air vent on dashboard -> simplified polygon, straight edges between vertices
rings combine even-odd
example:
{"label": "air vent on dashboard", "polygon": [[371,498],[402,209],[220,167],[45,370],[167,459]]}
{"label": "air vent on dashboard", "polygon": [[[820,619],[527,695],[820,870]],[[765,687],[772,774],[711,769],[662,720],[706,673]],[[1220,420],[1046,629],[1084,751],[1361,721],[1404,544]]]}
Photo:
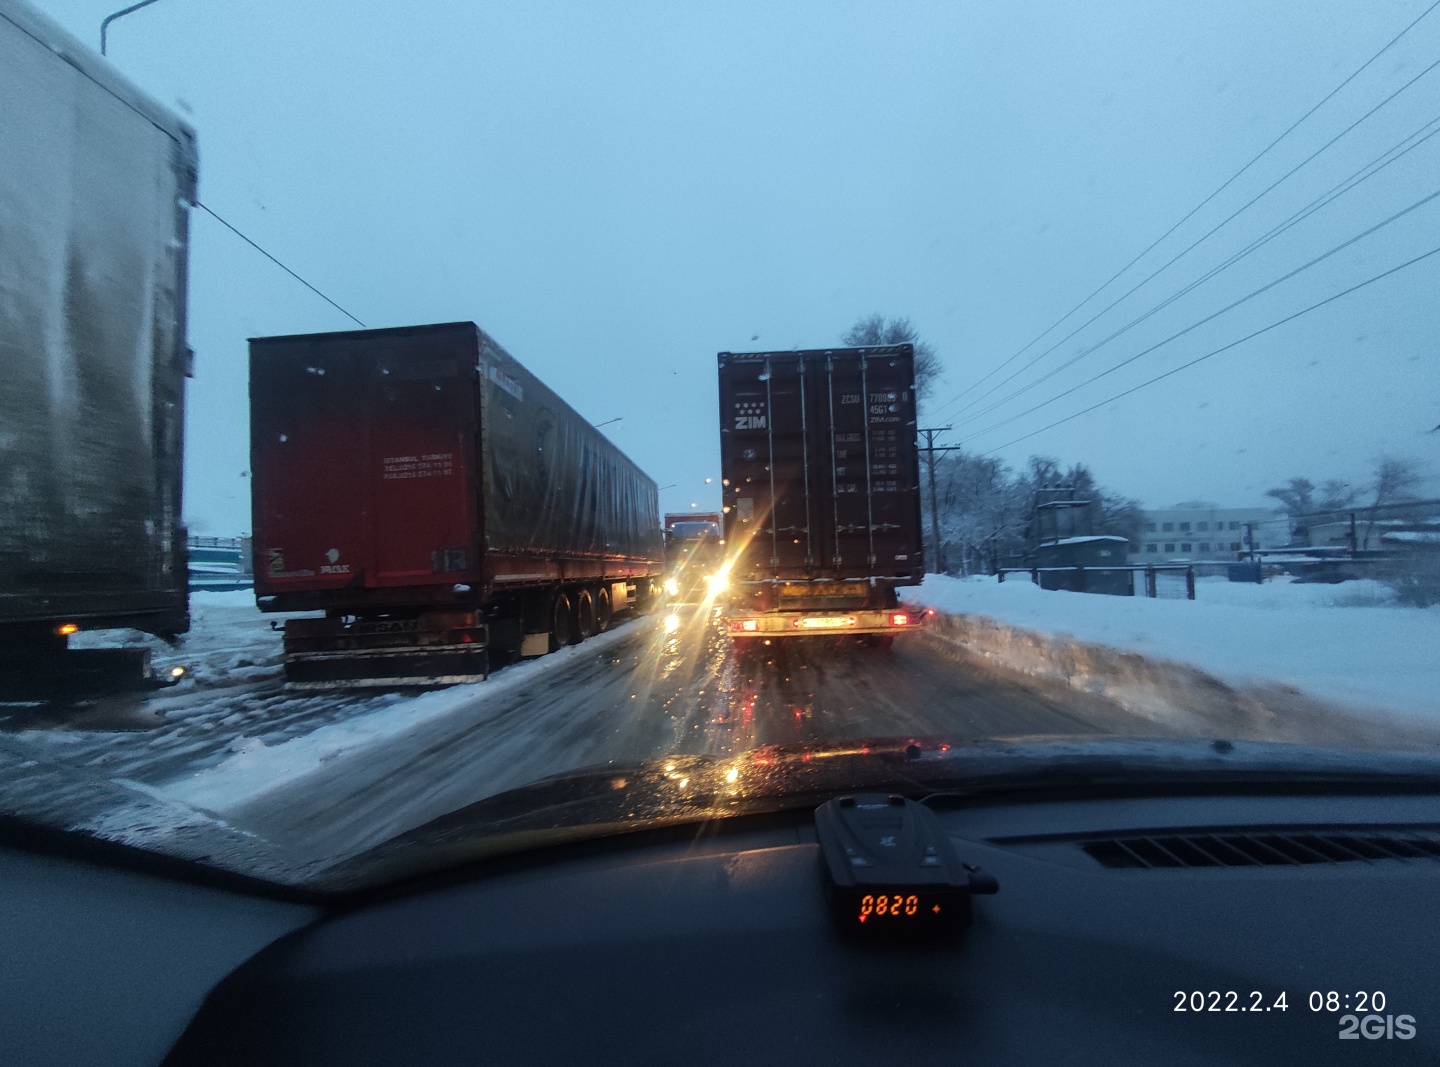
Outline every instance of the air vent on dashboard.
{"label": "air vent on dashboard", "polygon": [[1215,867],[1326,864],[1385,859],[1440,859],[1440,830],[1419,828],[1379,830],[1304,830],[1192,832],[1119,837],[1081,841],[1082,849],[1107,868]]}

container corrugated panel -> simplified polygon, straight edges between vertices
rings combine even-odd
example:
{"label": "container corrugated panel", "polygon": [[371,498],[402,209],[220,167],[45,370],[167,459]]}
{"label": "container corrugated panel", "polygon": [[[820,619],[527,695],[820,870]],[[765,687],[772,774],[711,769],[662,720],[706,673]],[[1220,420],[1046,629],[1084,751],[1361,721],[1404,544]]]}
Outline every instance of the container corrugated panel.
{"label": "container corrugated panel", "polygon": [[27,5],[0,1],[0,337],[0,624],[64,619],[88,626],[130,625],[164,634],[188,628],[184,533],[180,523],[185,378],[190,356],[184,339],[189,206],[194,197],[196,158],[193,131],[135,89],[85,47]]}
{"label": "container corrugated panel", "polygon": [[719,354],[721,446],[726,541],[735,562],[731,576],[739,580],[879,577],[901,584],[918,584],[923,568],[912,346]]}
{"label": "container corrugated panel", "polygon": [[251,340],[252,487],[256,592],[260,597],[328,593],[334,606],[364,607],[381,590],[414,592],[411,604],[454,602],[460,585],[463,599],[477,599],[489,584],[521,572],[589,560],[658,568],[663,557],[655,483],[471,322]]}

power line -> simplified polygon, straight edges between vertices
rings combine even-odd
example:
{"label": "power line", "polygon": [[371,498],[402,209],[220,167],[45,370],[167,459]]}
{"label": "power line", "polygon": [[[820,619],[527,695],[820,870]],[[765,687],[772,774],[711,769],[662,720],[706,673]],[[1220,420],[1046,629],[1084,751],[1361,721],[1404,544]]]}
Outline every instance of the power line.
{"label": "power line", "polygon": [[958,394],[941,409],[955,403],[996,373],[1022,355],[1112,283],[1197,213],[1267,154],[1286,137],[1363,72],[1440,5],[1440,0],[1436,0],[1393,38],[1230,177],[1128,263],[1023,347]]}
{"label": "power line", "polygon": [[1255,331],[1095,404],[980,454],[990,455],[1105,406],[1233,348],[1372,284],[1440,253],[1440,246],[1422,254]]}
{"label": "power line", "polygon": [[1146,355],[1273,288],[1423,206],[1440,196],[1440,189],[1425,197],[1287,273],[1164,339],[1095,375],[1017,414],[1010,416],[961,440],[972,440],[1034,412],[1132,363]]}
{"label": "power line", "polygon": [[1042,359],[1137,291],[1205,241],[1324,152],[1431,71],[1440,66],[1440,60],[1436,60],[1382,100],[1359,118],[1227,217],[1090,318],[1016,371],[956,413],[959,414],[983,400],[996,390],[1037,364]]}
{"label": "power line", "polygon": [[1093,353],[1235,264],[1284,232],[1356,187],[1440,132],[1438,128],[1422,136],[1426,130],[1440,122],[1438,115],[1397,143],[1247,246],[1167,298],[1099,341],[1081,351],[1065,362],[962,420],[961,425],[971,424],[1062,372]]}
{"label": "power line", "polygon": [[206,205],[197,201],[195,205],[203,210],[294,278],[362,328],[367,328],[364,323],[286,265]]}

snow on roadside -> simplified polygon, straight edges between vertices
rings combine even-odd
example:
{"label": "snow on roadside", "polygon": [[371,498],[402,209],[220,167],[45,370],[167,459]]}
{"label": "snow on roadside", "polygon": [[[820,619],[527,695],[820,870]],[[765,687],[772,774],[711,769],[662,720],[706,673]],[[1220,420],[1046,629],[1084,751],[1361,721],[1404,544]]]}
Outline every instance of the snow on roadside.
{"label": "snow on roadside", "polygon": [[1123,597],[1041,590],[1019,574],[1002,583],[991,577],[962,579],[927,574],[923,586],[903,591],[905,600],[952,614],[985,616],[1016,627],[1190,664],[1232,683],[1274,681],[1327,700],[1440,720],[1440,610],[1392,606],[1388,589],[1372,581],[1327,585],[1272,581],[1259,586],[1213,578],[1198,581],[1196,601]]}
{"label": "snow on roadside", "polygon": [[167,799],[207,813],[221,813],[275,789],[287,788],[330,760],[390,741],[431,720],[458,713],[483,715],[487,703],[501,694],[536,681],[539,677],[578,658],[592,655],[634,636],[645,620],[640,620],[544,657],[509,666],[486,681],[429,692],[332,723],[276,744],[266,744],[263,738],[240,735],[230,743],[230,755],[217,764],[152,790]]}

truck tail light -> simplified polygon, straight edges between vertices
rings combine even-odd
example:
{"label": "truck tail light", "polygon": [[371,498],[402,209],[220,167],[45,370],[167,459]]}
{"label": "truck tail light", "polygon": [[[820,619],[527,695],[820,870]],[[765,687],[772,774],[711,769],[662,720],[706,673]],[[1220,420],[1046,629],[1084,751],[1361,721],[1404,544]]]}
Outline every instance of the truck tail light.
{"label": "truck tail light", "polygon": [[733,632],[753,632],[758,630],[758,620],[752,619],[745,619],[743,620],[735,620],[730,623],[730,627]]}
{"label": "truck tail light", "polygon": [[898,612],[891,614],[889,619],[890,625],[900,627],[911,625],[911,617],[908,613]]}

